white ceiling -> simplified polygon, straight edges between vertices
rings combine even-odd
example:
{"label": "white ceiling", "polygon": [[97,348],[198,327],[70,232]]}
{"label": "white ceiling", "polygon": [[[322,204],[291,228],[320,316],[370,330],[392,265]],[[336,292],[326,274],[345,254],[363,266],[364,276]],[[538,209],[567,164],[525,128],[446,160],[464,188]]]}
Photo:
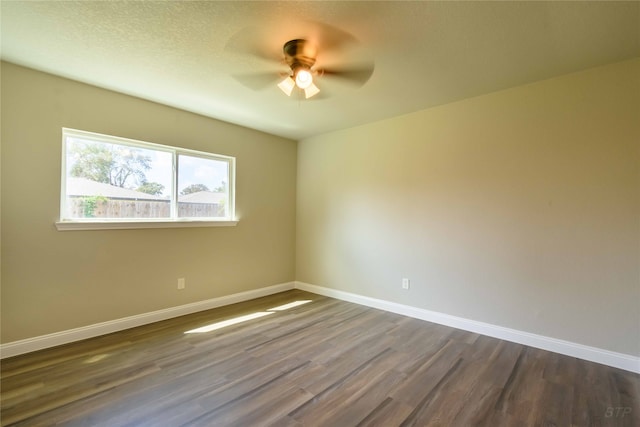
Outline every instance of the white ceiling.
{"label": "white ceiling", "polygon": [[[7,61],[297,140],[338,129],[346,128],[612,62],[640,56],[640,2],[262,2],[88,2],[15,2],[1,1],[2,59]],[[276,84],[279,64],[229,50],[236,40],[253,38],[277,58],[285,41],[296,38],[313,38],[319,26],[320,22],[350,34],[360,43],[340,51],[322,51],[321,44],[317,65],[345,65],[356,56],[375,60],[375,72],[363,87],[350,86],[324,75],[316,81],[324,96],[305,101],[286,97],[274,84],[257,91],[241,84],[234,76],[272,70]]]}

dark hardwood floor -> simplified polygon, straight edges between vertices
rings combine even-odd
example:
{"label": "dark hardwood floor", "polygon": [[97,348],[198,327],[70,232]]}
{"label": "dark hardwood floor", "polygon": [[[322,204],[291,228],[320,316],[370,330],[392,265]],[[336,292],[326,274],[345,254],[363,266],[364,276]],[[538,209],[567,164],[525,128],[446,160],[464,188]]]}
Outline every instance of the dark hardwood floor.
{"label": "dark hardwood floor", "polygon": [[[39,426],[358,426],[640,426],[640,376],[621,370],[296,290],[178,318],[54,348],[2,360],[2,425]],[[188,330],[258,312],[271,314],[208,332],[185,334]],[[280,311],[268,311],[273,307],[299,300],[313,300],[306,304]]]}

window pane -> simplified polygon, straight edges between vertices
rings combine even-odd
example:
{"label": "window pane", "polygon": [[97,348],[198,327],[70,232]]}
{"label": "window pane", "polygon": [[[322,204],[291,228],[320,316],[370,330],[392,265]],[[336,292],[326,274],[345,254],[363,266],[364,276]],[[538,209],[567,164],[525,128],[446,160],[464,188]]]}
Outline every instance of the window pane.
{"label": "window pane", "polygon": [[95,133],[63,128],[63,186],[61,190],[61,222],[77,220],[83,222],[147,222],[156,219],[160,222],[190,219],[197,221],[234,221],[234,158]]}
{"label": "window pane", "polygon": [[112,143],[102,142],[70,136],[66,138],[66,218],[72,219],[91,218],[101,219],[124,218],[167,218],[171,216],[170,197],[172,189],[172,153]]}
{"label": "window pane", "polygon": [[177,179],[178,193],[178,217],[185,218],[205,217],[216,218],[229,218],[229,162],[222,160],[217,160],[185,155],[178,155],[178,175]]}

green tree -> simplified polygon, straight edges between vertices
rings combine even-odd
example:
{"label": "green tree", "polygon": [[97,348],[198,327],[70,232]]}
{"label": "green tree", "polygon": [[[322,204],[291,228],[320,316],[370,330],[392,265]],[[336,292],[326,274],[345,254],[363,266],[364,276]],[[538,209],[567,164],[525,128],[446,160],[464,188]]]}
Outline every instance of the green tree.
{"label": "green tree", "polygon": [[222,181],[222,185],[217,187],[213,190],[214,192],[225,193],[227,192],[227,183],[224,181]]}
{"label": "green tree", "polygon": [[202,184],[191,184],[183,189],[180,193],[181,195],[185,195],[202,191],[210,191],[208,187],[206,185]]}
{"label": "green tree", "polygon": [[100,196],[90,196],[81,198],[82,203],[81,205],[83,209],[84,217],[90,218],[95,217],[95,210],[98,205],[107,201],[107,198]]}
{"label": "green tree", "polygon": [[137,188],[137,191],[142,192],[153,195],[162,195],[162,194],[164,190],[165,186],[159,183],[153,182],[143,182],[142,185]]}
{"label": "green tree", "polygon": [[129,147],[107,144],[83,142],[76,142],[70,145],[69,151],[75,162],[70,171],[71,176],[86,178],[91,180],[125,188],[134,188],[136,183],[144,184],[146,180],[145,172],[151,168],[151,157],[143,154],[141,150]]}

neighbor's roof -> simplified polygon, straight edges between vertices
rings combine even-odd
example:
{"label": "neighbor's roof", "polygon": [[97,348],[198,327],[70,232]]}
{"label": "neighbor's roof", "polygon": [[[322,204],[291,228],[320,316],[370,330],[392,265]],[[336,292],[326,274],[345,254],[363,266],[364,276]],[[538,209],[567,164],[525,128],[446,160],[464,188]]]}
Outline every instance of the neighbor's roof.
{"label": "neighbor's roof", "polygon": [[167,201],[167,198],[133,190],[94,181],[84,178],[67,177],[66,181],[67,189],[67,196],[101,196],[109,198],[125,199],[152,200],[158,200]]}
{"label": "neighbor's roof", "polygon": [[218,204],[226,199],[226,194],[222,193],[207,191],[201,191],[179,196],[179,202],[197,203]]}
{"label": "neighbor's roof", "polygon": [[[114,199],[149,200],[164,201],[168,201],[168,198],[128,189],[94,181],[84,178],[69,177],[66,181],[67,185],[67,196],[101,196]],[[211,204],[218,204],[226,199],[226,194],[208,191],[201,191],[184,195],[180,195],[178,199],[181,202]]]}

